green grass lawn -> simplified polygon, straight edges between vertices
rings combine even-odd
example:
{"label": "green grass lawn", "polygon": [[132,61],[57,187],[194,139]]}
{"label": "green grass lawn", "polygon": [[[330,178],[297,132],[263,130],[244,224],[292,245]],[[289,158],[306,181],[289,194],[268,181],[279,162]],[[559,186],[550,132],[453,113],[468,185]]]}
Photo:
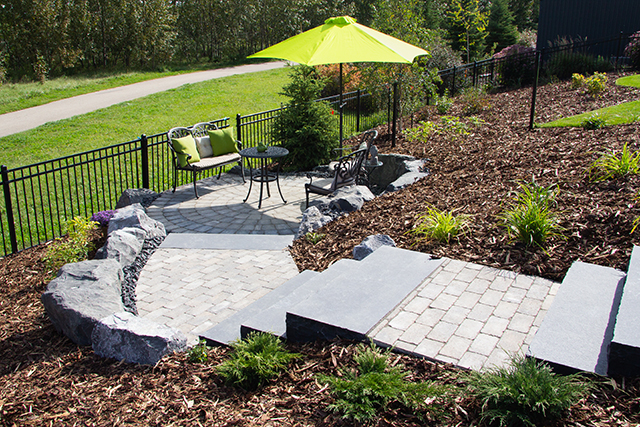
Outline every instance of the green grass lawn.
{"label": "green grass lawn", "polygon": [[[44,82],[14,83],[0,84],[0,114],[16,111],[79,95],[131,84],[163,77],[211,69],[211,64],[194,64],[181,67],[175,67],[169,70],[161,72],[144,72],[140,71],[128,72],[103,72],[96,74],[86,74],[74,76],[65,76],[52,79]],[[217,67],[228,66],[224,64]]]}
{"label": "green grass lawn", "polygon": [[287,98],[278,94],[284,84],[288,83],[288,68],[232,76],[184,86],[75,117],[44,125],[32,130],[0,138],[0,163],[12,168],[136,139],[143,133],[149,135],[164,132],[175,126],[188,126],[198,122],[227,117],[234,123],[236,114],[248,114],[279,107]]}
{"label": "green grass lawn", "polygon": [[[632,123],[640,121],[640,101],[632,101],[600,109],[561,119],[551,122],[538,125],[542,128],[561,127],[581,127],[583,122],[587,119],[595,116],[605,120],[606,125],[618,125]],[[640,88],[640,75],[634,75],[621,78],[616,81],[616,85],[635,87]]]}

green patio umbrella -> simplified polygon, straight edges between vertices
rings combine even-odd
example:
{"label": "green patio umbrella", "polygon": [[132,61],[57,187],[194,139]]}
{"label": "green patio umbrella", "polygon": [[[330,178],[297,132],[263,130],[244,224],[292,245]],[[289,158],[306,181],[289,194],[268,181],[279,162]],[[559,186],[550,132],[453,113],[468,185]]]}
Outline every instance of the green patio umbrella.
{"label": "green patio umbrella", "polygon": [[342,64],[358,62],[411,63],[417,56],[428,55],[427,51],[383,33],[357,23],[355,18],[346,16],[328,18],[324,24],[292,37],[252,55],[247,58],[277,58],[311,66],[317,65],[339,63],[340,67],[340,145],[342,145],[343,133],[343,118],[342,113],[343,105]]}

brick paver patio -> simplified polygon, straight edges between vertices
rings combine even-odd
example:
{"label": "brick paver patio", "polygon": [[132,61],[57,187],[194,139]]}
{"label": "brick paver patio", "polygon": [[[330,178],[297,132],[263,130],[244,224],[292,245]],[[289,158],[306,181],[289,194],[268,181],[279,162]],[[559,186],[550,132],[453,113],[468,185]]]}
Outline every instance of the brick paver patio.
{"label": "brick paver patio", "polygon": [[[502,365],[512,353],[525,352],[561,284],[538,278],[445,258],[442,264],[394,310],[381,321],[369,335],[378,342],[411,353],[472,369]],[[137,290],[139,315],[182,330],[194,344],[198,335],[287,281],[299,272],[285,248],[276,250],[234,249],[183,249],[161,247],[151,258],[140,276]],[[224,173],[220,180],[213,178],[198,182],[200,198],[195,200],[191,184],[181,187],[174,193],[167,191],[148,209],[149,216],[162,222],[169,233],[249,234],[293,235],[297,231],[304,207],[304,184],[308,179],[298,176],[281,176],[281,188],[287,203],[283,203],[273,183],[271,197],[263,201],[262,209],[258,209],[258,192],[254,189],[247,203],[242,202],[248,191],[248,183],[243,185],[239,176]]]}

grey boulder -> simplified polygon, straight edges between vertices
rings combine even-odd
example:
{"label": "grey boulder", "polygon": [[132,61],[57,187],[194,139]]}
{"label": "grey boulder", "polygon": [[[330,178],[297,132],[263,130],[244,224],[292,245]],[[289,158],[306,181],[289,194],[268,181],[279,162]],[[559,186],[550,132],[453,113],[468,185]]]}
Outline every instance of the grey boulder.
{"label": "grey boulder", "polygon": [[145,239],[150,239],[158,237],[166,237],[166,232],[163,224],[147,216],[144,208],[139,204],[134,204],[120,209],[119,208],[109,222],[108,233],[110,234],[114,231],[130,227],[142,229],[145,233]]}
{"label": "grey boulder", "polygon": [[142,249],[145,238],[145,232],[143,229],[130,227],[117,230],[108,235],[108,239],[104,246],[96,251],[95,259],[113,259],[119,262],[122,268],[133,263]]}
{"label": "grey boulder", "polygon": [[57,277],[50,282],[41,298],[44,307],[55,328],[78,345],[91,345],[91,334],[96,324],[101,319],[115,312],[124,311],[121,294],[121,287],[123,275],[119,262],[111,259],[78,262],[64,265],[60,270]]}
{"label": "grey boulder", "polygon": [[353,252],[353,258],[358,261],[362,260],[382,246],[387,246],[396,247],[394,240],[390,236],[386,235],[379,234],[370,236],[364,239],[362,243],[354,247]]}
{"label": "grey boulder", "polygon": [[118,201],[116,205],[116,210],[133,204],[139,203],[144,207],[149,207],[160,195],[154,191],[149,189],[127,189],[123,192]]}
{"label": "grey boulder", "polygon": [[297,239],[303,236],[320,228],[333,220],[331,216],[323,214],[316,206],[310,206],[303,214],[302,219],[297,233],[295,238]]}
{"label": "grey boulder", "polygon": [[394,181],[387,186],[386,191],[391,192],[398,191],[411,185],[428,175],[427,173],[419,172],[409,172],[404,174]]}
{"label": "grey boulder", "polygon": [[333,193],[330,197],[329,207],[330,209],[344,212],[352,212],[361,209],[365,202],[373,200],[375,197],[368,187],[356,185],[357,186],[348,186],[340,188]]}
{"label": "grey boulder", "polygon": [[127,312],[119,312],[101,319],[93,330],[92,335],[93,348],[96,354],[103,357],[124,360],[129,363],[150,364],[156,364],[164,355],[185,350],[187,346],[187,337],[180,331],[136,316]]}

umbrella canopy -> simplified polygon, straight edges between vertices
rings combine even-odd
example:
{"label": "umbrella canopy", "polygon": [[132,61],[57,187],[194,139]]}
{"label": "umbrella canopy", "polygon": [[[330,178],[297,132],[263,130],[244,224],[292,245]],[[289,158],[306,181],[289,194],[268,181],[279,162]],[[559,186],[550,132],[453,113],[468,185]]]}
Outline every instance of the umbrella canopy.
{"label": "umbrella canopy", "polygon": [[310,66],[336,63],[340,63],[340,98],[339,102],[340,120],[340,145],[342,148],[343,132],[342,64],[359,62],[412,63],[415,57],[429,54],[425,50],[357,23],[355,18],[347,16],[328,18],[324,25],[316,27],[249,56],[248,58],[278,58]]}
{"label": "umbrella canopy", "polygon": [[316,65],[338,63],[369,62],[412,63],[415,57],[429,54],[425,50],[357,23],[355,19],[348,16],[328,18],[323,25],[292,37],[252,55],[248,58],[279,58],[311,66]]}

